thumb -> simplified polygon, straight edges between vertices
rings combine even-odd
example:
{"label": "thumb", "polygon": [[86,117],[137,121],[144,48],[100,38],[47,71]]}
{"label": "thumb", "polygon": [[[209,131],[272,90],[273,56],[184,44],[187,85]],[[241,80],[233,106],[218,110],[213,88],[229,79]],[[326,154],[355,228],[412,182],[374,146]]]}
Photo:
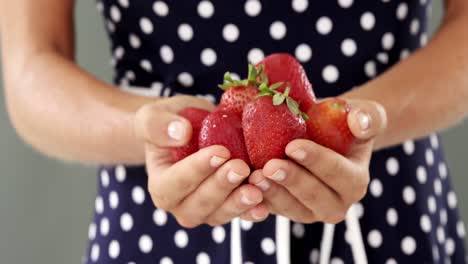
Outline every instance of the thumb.
{"label": "thumb", "polygon": [[387,126],[387,115],[384,107],[380,104],[374,101],[362,100],[348,100],[347,101],[350,106],[351,110],[349,114],[347,119],[349,128],[354,136],[360,141],[366,141],[374,138],[379,135],[383,133]]}

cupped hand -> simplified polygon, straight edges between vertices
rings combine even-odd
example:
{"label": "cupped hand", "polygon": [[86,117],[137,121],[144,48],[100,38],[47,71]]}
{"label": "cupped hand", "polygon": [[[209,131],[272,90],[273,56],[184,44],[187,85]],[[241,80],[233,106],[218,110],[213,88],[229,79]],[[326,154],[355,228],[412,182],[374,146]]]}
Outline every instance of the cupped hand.
{"label": "cupped hand", "polygon": [[215,109],[213,105],[202,99],[189,96],[177,96],[163,99],[144,106],[135,115],[135,129],[137,136],[145,142],[146,167],[148,176],[148,190],[155,206],[172,213],[180,225],[191,228],[205,223],[214,226],[224,224],[242,214],[246,220],[257,221],[265,219],[268,215],[268,211],[265,205],[260,204],[263,199],[263,194],[259,188],[251,184],[241,184],[250,174],[250,168],[244,161],[237,159],[230,159],[230,154],[228,149],[222,146],[212,146],[204,148],[180,161],[173,164],[170,152],[170,148],[184,145],[191,139],[192,129],[189,121],[175,114],[186,107],[196,107],[211,110]]}
{"label": "cupped hand", "polygon": [[255,171],[249,178],[249,182],[256,185],[263,190],[264,204],[268,207],[271,213],[285,216],[294,221],[306,223],[318,222],[337,223],[343,221],[347,211],[352,204],[362,199],[366,193],[369,182],[369,166],[375,137],[381,134],[385,130],[387,121],[385,109],[380,105],[370,101],[350,101],[351,111],[348,116],[348,124],[352,133],[357,139],[350,152],[346,157],[309,140],[301,139],[290,142],[285,149],[286,155],[291,159],[287,160],[277,159],[271,160],[260,170]]}

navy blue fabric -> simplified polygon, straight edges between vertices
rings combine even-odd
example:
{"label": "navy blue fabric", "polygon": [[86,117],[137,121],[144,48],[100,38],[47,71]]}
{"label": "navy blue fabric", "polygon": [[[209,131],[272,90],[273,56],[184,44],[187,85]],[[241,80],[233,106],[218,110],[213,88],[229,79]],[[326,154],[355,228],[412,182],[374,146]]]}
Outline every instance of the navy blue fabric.
{"label": "navy blue fabric", "polygon": [[[242,76],[246,75],[247,61],[256,62],[272,52],[287,52],[297,57],[305,68],[318,97],[336,96],[377,76],[427,43],[427,19],[431,12],[431,3],[427,0],[380,0],[370,1],[336,0],[327,1],[309,0],[286,1],[246,0],[227,1],[215,0],[158,1],[150,0],[98,0],[98,8],[102,14],[112,45],[112,64],[115,68],[115,84],[127,87],[135,86],[146,87],[150,94],[164,96],[187,94],[202,96],[214,102],[218,100],[221,92],[216,85],[222,81],[223,73],[228,70]],[[358,213],[369,263],[465,263],[464,239],[465,231],[463,222],[459,219],[456,196],[451,187],[449,174],[437,134],[433,134],[426,138],[407,140],[401,145],[374,153],[371,164],[371,181],[368,194],[358,205]],[[99,171],[99,186],[94,217],[89,229],[89,248],[84,263],[230,263],[230,224],[214,228],[203,226],[188,230],[179,226],[170,214],[155,208],[146,189],[147,176],[143,167],[102,167]],[[244,263],[276,263],[275,217],[271,216],[264,222],[254,224],[241,220],[242,255]],[[323,224],[310,224],[291,223],[291,264],[318,263]],[[333,244],[331,263],[353,263],[344,222],[336,226]]]}

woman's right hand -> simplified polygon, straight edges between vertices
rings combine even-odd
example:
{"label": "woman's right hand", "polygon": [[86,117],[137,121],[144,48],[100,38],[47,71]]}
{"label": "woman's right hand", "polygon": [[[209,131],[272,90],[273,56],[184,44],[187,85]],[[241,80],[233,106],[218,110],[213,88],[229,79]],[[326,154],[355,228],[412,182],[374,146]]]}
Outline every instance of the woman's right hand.
{"label": "woman's right hand", "polygon": [[214,106],[205,100],[190,96],[176,96],[168,98],[163,98],[142,107],[137,111],[135,119],[135,128],[137,136],[144,141],[149,192],[156,207],[171,212],[175,217],[180,225],[190,228],[206,223],[212,226],[221,225],[227,223],[236,217],[242,215],[244,219],[252,221],[263,221],[268,215],[268,210],[264,205],[260,204],[263,199],[262,191],[252,184],[241,184],[250,174],[250,168],[245,162],[239,159],[230,160],[230,153],[227,148],[217,145],[204,148],[180,161],[173,164],[171,159],[170,148],[184,145],[190,140],[192,132],[190,122],[175,113],[186,107],[197,107],[213,111]]}

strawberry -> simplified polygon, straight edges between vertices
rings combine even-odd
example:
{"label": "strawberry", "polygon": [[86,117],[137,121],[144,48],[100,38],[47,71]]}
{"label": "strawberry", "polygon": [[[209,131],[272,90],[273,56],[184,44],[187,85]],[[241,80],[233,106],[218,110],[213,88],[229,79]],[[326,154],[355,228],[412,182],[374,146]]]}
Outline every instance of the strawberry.
{"label": "strawberry", "polygon": [[198,151],[198,139],[203,119],[211,112],[205,110],[191,107],[188,107],[179,112],[178,114],[183,117],[187,119],[191,123],[192,129],[192,136],[189,142],[185,146],[177,147],[171,149],[171,154],[174,162],[178,161]]}
{"label": "strawberry", "polygon": [[[280,82],[289,83],[291,87],[290,95],[289,96],[298,102],[302,111],[306,111],[315,101],[315,96],[311,84],[308,79],[304,69],[300,63],[292,56],[286,53],[277,53],[268,56],[256,66],[264,65],[263,72],[268,79],[269,83],[275,83]],[[278,92],[283,92],[286,88],[285,84],[278,88]]]}
{"label": "strawberry", "polygon": [[222,145],[229,149],[232,159],[241,159],[250,165],[249,159],[245,145],[242,127],[242,122],[240,116],[236,115],[236,114],[220,110],[214,111],[216,112],[211,113],[203,120],[198,142],[200,148],[202,148],[213,145]]}
{"label": "strawberry", "polygon": [[298,103],[288,96],[290,89],[288,86],[283,93],[276,92],[275,88],[279,87],[282,83],[272,85],[268,88],[264,82],[259,88],[261,92],[258,98],[247,104],[244,109],[242,123],[247,150],[254,169],[261,169],[269,160],[277,158],[281,159],[285,157],[285,147],[291,140],[307,137],[306,126],[304,118],[308,117],[299,110]]}
{"label": "strawberry", "polygon": [[330,98],[312,106],[307,112],[309,119],[307,122],[307,129],[308,135],[311,140],[335,151],[343,155],[347,155],[355,139],[348,126],[347,120],[347,116],[350,110],[346,101],[336,98]]}

